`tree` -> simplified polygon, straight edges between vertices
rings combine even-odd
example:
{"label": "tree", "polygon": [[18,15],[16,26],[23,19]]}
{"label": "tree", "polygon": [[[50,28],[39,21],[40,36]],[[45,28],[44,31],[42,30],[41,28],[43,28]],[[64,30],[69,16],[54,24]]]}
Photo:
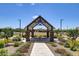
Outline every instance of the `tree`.
{"label": "tree", "polygon": [[2,31],[3,33],[4,31],[4,37],[8,38],[9,37],[13,36],[13,29],[8,27],[7,28],[3,28]]}
{"label": "tree", "polygon": [[15,32],[25,32],[25,30],[23,29],[17,28],[12,30]]}
{"label": "tree", "polygon": [[71,37],[73,38],[71,39],[76,39],[78,37],[79,33],[79,31],[76,29],[72,29],[67,31],[68,32],[68,36]]}

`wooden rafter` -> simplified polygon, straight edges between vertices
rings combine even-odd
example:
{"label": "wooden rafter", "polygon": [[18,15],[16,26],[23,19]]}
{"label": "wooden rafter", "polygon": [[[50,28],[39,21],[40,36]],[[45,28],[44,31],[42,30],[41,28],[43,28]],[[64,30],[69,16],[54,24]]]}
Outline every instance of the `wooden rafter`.
{"label": "wooden rafter", "polygon": [[[40,16],[37,17],[37,18],[33,20],[30,24],[29,24],[24,28],[27,29],[28,27],[29,30],[33,28],[37,25],[38,25],[39,20],[41,24],[42,23],[46,28],[48,28],[50,30],[55,27],[53,27],[53,26],[42,17]],[[40,20],[41,20],[42,21],[40,21]]]}

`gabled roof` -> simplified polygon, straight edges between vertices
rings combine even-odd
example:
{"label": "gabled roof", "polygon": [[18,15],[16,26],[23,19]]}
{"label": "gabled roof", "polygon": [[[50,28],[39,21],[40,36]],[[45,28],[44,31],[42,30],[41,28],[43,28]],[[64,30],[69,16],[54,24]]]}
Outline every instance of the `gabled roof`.
{"label": "gabled roof", "polygon": [[42,23],[45,27],[49,28],[51,28],[49,27],[54,28],[52,25],[41,16],[39,16],[35,19],[29,24],[23,29],[25,29],[30,28],[28,29],[33,28],[39,23]]}

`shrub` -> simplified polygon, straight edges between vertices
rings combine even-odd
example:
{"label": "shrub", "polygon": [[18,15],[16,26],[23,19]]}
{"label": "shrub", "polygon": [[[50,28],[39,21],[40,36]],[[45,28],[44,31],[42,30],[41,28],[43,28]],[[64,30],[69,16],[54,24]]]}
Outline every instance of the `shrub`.
{"label": "shrub", "polygon": [[12,43],[12,40],[10,39],[8,39],[8,43]]}
{"label": "shrub", "polygon": [[14,47],[18,47],[20,45],[19,42],[15,42],[14,45]]}
{"label": "shrub", "polygon": [[5,44],[3,40],[0,40],[0,48],[4,48],[4,44]]}
{"label": "shrub", "polygon": [[8,41],[7,39],[4,39],[4,42],[5,44],[9,42]]}
{"label": "shrub", "polygon": [[48,37],[45,35],[43,35],[43,37]]}
{"label": "shrub", "polygon": [[50,42],[48,43],[52,45],[50,46],[57,47],[57,46],[54,42]]}
{"label": "shrub", "polygon": [[64,37],[60,35],[58,35],[58,40],[62,42],[65,42],[67,40],[63,39]]}
{"label": "shrub", "polygon": [[5,36],[4,37],[5,33],[4,32],[0,32],[0,38],[4,38]]}
{"label": "shrub", "polygon": [[8,52],[8,50],[2,49],[0,49],[0,56],[7,56]]}
{"label": "shrub", "polygon": [[76,40],[72,40],[71,39],[67,40],[67,42],[65,43],[65,47],[70,48],[72,50],[77,49],[79,44]]}
{"label": "shrub", "polygon": [[71,38],[76,39],[78,37],[79,33],[79,31],[76,29],[72,29],[67,31],[68,32],[68,36],[73,37]]}
{"label": "shrub", "polygon": [[55,50],[55,52],[60,54],[64,56],[71,56],[71,54],[64,49],[58,48]]}
{"label": "shrub", "polygon": [[42,38],[42,35],[39,35],[39,38]]}
{"label": "shrub", "polygon": [[25,43],[23,47],[25,47],[27,49],[30,47],[31,43],[26,43],[26,45]]}
{"label": "shrub", "polygon": [[25,44],[16,51],[22,53],[27,53],[29,48],[31,44],[32,43],[27,43]]}
{"label": "shrub", "polygon": [[58,34],[54,34],[54,38],[57,38],[58,36]]}
{"label": "shrub", "polygon": [[21,41],[21,39],[18,35],[17,37],[15,37],[11,40],[16,41]]}
{"label": "shrub", "polygon": [[63,42],[59,42],[60,45],[64,45],[64,43]]}
{"label": "shrub", "polygon": [[28,51],[28,49],[24,47],[21,48],[17,50],[19,53],[27,53]]}
{"label": "shrub", "polygon": [[70,39],[66,41],[65,46],[65,47],[70,48],[73,46],[75,41],[73,41]]}
{"label": "shrub", "polygon": [[57,37],[58,39],[62,39],[63,37],[59,34]]}
{"label": "shrub", "polygon": [[66,40],[62,38],[60,39],[59,40],[59,41],[64,42],[66,42]]}
{"label": "shrub", "polygon": [[74,46],[70,48],[70,50],[75,51],[77,51],[77,47],[74,47]]}
{"label": "shrub", "polygon": [[13,41],[10,39],[4,39],[5,44],[10,43]]}
{"label": "shrub", "polygon": [[2,29],[2,32],[6,33],[4,35],[6,38],[14,36],[13,35],[13,29],[11,28],[6,28]]}
{"label": "shrub", "polygon": [[70,44],[69,43],[65,43],[65,45],[64,46],[68,48],[70,48]]}
{"label": "shrub", "polygon": [[17,51],[17,52],[11,55],[12,56],[24,56],[24,54]]}

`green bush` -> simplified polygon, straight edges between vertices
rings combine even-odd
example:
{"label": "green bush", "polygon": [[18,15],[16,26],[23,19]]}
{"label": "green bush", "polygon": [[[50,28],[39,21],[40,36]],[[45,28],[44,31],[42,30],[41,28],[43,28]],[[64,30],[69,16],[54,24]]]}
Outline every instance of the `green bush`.
{"label": "green bush", "polygon": [[2,32],[6,33],[4,35],[4,37],[9,38],[7,37],[12,37],[13,35],[13,29],[8,27],[7,28],[3,28],[2,31]]}
{"label": "green bush", "polygon": [[70,47],[74,46],[75,41],[73,41],[70,39],[68,39],[65,44],[65,47],[72,48]]}
{"label": "green bush", "polygon": [[19,42],[15,42],[14,45],[14,47],[18,47],[20,45]]}
{"label": "green bush", "polygon": [[67,43],[66,41],[65,47],[70,48],[70,50],[75,51],[78,49],[79,43],[79,42],[75,40],[69,39],[68,41],[67,39]]}
{"label": "green bush", "polygon": [[4,34],[5,36],[4,32],[1,32],[0,34],[0,38],[4,38],[5,37]]}
{"label": "green bush", "polygon": [[13,40],[14,41],[21,41],[21,37],[17,36],[18,37],[14,37]]}
{"label": "green bush", "polygon": [[11,55],[12,56],[26,56],[24,54],[17,51],[17,52]]}
{"label": "green bush", "polygon": [[43,35],[39,35],[39,38],[42,38]]}
{"label": "green bush", "polygon": [[57,46],[54,42],[50,42],[48,43],[52,45],[50,46],[57,47]]}
{"label": "green bush", "polygon": [[63,39],[63,38],[60,34],[56,37],[59,39]]}
{"label": "green bush", "polygon": [[57,35],[59,36],[57,37],[59,41],[64,42],[67,40],[63,39],[64,37],[61,35]]}
{"label": "green bush", "polygon": [[5,44],[3,40],[0,40],[0,48],[4,48],[4,44]]}
{"label": "green bush", "polygon": [[21,47],[17,50],[17,52],[22,53],[27,53],[29,48],[31,44],[32,43],[28,42],[26,43]]}
{"label": "green bush", "polygon": [[70,48],[70,44],[69,43],[65,43],[65,45],[64,46],[68,48]]}
{"label": "green bush", "polygon": [[48,37],[45,35],[43,35],[43,37]]}
{"label": "green bush", "polygon": [[60,42],[57,44],[64,45],[64,42]]}
{"label": "green bush", "polygon": [[28,43],[24,44],[24,47],[29,48],[31,44],[30,42],[26,42]]}
{"label": "green bush", "polygon": [[7,56],[8,52],[8,50],[2,49],[0,49],[0,56]]}
{"label": "green bush", "polygon": [[10,43],[13,41],[10,39],[4,39],[5,44]]}
{"label": "green bush", "polygon": [[4,43],[7,44],[8,42],[8,40],[6,39],[4,39]]}
{"label": "green bush", "polygon": [[74,46],[70,48],[70,50],[75,51],[77,51],[77,47],[74,47]]}

